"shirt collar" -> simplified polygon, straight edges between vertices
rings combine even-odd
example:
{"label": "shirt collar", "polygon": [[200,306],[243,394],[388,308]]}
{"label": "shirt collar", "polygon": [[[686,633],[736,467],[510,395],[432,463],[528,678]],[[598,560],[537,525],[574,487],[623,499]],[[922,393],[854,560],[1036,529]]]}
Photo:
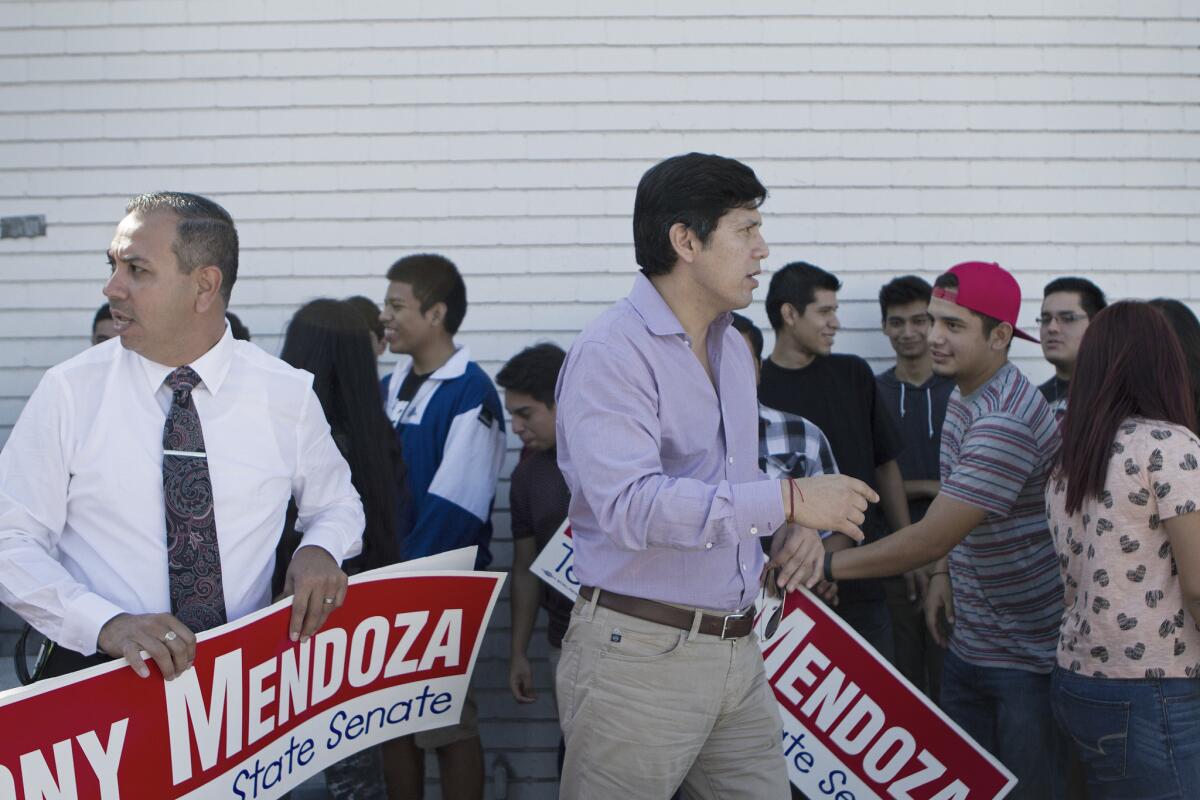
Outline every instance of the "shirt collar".
{"label": "shirt collar", "polygon": [[[428,380],[451,380],[462,376],[465,372],[470,361],[470,352],[466,346],[459,346],[448,361],[428,376]],[[412,369],[413,362],[411,358],[398,360],[392,372],[402,380]]]}
{"label": "shirt collar", "polygon": [[[659,336],[686,335],[685,331],[674,313],[650,280],[643,274],[639,273],[627,300],[642,319],[652,334]],[[732,322],[732,313],[724,312],[716,317],[710,325],[708,330],[722,333]]]}
{"label": "shirt collar", "polygon": [[680,335],[686,333],[673,312],[649,279],[643,274],[638,274],[627,300],[642,319],[652,334],[659,336]]}
{"label": "shirt collar", "polygon": [[[209,350],[189,365],[199,376],[204,387],[215,397],[227,375],[231,365],[234,347],[232,334],[227,321],[225,330],[220,340]],[[165,380],[176,368],[154,362],[138,354],[132,354],[139,362],[151,393],[157,393]]]}

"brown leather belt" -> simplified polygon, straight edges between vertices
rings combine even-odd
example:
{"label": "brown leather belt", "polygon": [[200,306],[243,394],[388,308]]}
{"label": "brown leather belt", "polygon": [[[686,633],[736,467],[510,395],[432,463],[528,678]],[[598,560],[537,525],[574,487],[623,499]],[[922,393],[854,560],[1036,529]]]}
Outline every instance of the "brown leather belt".
{"label": "brown leather belt", "polygon": [[[620,594],[601,589],[597,605],[634,617],[687,631],[692,629],[695,612],[660,602]],[[755,607],[729,615],[702,614],[698,631],[703,634],[717,636],[723,639],[736,639],[747,635],[753,630]],[[590,602],[594,593],[593,586],[581,586],[579,595]]]}

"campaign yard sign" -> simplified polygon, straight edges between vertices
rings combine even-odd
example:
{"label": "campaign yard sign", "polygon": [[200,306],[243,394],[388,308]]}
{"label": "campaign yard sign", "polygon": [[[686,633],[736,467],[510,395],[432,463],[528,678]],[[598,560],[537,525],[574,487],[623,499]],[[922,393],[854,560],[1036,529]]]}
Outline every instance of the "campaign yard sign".
{"label": "campaign yard sign", "polygon": [[852,629],[806,589],[787,594],[780,624],[771,638],[760,638],[767,677],[776,694],[783,722],[783,747],[791,781],[810,798],[918,800],[956,800],[1005,797],[1017,783],[1015,777],[915,688]]}
{"label": "campaign yard sign", "polygon": [[354,752],[400,735],[457,723],[483,636],[503,581],[503,573],[473,572],[474,548],[353,576],[344,606],[333,612],[320,632],[304,643],[292,643],[288,637],[289,599],[199,636],[194,666],[173,681],[164,682],[151,662],[151,678],[141,679],[121,660],[0,695],[0,800],[112,800],[228,798],[270,800]]}
{"label": "campaign yard sign", "polygon": [[[763,652],[766,674],[778,701],[783,724],[783,747],[791,782],[809,798],[839,800],[996,800],[1008,794],[1016,783],[1015,777],[915,688],[852,629],[806,589],[787,594],[779,625],[770,637],[766,636],[767,623],[779,601],[759,610],[755,628]],[[573,573],[573,544],[566,523],[534,561],[533,573],[573,600],[579,589]]]}
{"label": "campaign yard sign", "polygon": [[573,602],[578,596],[580,584],[575,576],[573,566],[574,542],[569,520],[563,523],[541,551],[530,567],[533,574]]}

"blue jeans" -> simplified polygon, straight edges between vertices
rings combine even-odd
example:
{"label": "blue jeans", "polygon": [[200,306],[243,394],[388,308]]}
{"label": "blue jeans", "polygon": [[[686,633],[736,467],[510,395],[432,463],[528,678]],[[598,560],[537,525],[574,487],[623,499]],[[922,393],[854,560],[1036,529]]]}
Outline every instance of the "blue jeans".
{"label": "blue jeans", "polygon": [[1041,800],[1064,797],[1066,765],[1065,743],[1053,720],[1050,699],[1050,675],[1009,668],[976,666],[969,664],[948,650],[943,663],[940,705],[950,718],[966,731],[978,744],[997,758],[1016,776],[1018,782],[1007,800]]}
{"label": "blue jeans", "polygon": [[1052,706],[1059,725],[1074,740],[1086,772],[1091,800],[1134,798],[1141,800],[1166,800],[1196,796],[1200,788],[1200,681],[1186,678],[1145,679],[1107,679],[1087,677],[1056,668],[1052,682]]}

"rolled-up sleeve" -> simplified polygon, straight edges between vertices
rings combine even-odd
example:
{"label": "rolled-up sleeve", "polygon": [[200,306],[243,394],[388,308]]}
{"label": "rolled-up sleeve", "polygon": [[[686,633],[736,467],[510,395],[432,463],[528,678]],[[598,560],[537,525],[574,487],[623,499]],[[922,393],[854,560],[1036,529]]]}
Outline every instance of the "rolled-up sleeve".
{"label": "rolled-up sleeve", "polygon": [[315,394],[310,388],[306,394],[299,424],[297,464],[292,487],[298,510],[297,529],[303,532],[300,547],[315,545],[327,551],[339,563],[361,552],[365,518],[360,498],[352,483],[349,467],[333,441],[328,424]]}
{"label": "rolled-up sleeve", "polygon": [[661,457],[662,432],[659,420],[659,396],[654,373],[642,359],[606,342],[591,341],[577,344],[564,366],[557,406],[564,448],[560,450],[560,466],[582,493],[600,528],[615,545],[630,550],[663,547],[685,550],[701,550],[735,545],[742,539],[768,535],[784,522],[784,514],[778,484],[765,478],[755,465],[756,479],[735,483],[725,480],[713,483],[665,474]]}

